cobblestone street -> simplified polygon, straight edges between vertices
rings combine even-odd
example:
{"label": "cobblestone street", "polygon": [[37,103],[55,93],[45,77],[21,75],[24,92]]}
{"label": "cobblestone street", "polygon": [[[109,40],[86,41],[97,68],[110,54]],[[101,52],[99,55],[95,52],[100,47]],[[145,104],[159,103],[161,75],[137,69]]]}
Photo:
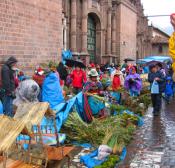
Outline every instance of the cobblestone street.
{"label": "cobblestone street", "polygon": [[175,105],[173,101],[171,104],[167,106],[168,105],[163,104],[162,113],[161,111],[161,116],[157,117],[153,117],[152,113],[152,109],[150,107],[145,117],[145,122],[143,126],[137,131],[134,139],[132,143],[128,146],[128,150],[127,157],[124,162],[120,166],[120,168],[175,168],[175,114],[175,110],[174,112]]}

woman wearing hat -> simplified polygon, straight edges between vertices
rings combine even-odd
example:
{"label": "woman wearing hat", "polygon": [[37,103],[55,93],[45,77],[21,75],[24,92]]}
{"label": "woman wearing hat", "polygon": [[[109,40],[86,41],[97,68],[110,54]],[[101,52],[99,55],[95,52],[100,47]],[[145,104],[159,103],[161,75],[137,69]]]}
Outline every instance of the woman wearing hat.
{"label": "woman wearing hat", "polygon": [[[86,83],[83,90],[84,94],[86,92],[93,94],[99,94],[99,96],[102,92],[103,88],[101,82],[99,82],[97,78],[98,78],[98,73],[95,69],[91,69],[91,71],[89,73],[89,79]],[[103,115],[103,110],[105,107],[105,105],[100,101],[96,99],[92,96],[88,96],[88,103],[91,109],[93,116],[99,117],[97,116],[103,116],[104,114]]]}
{"label": "woman wearing hat", "polygon": [[120,73],[118,72],[117,71],[114,75],[112,83],[112,87],[113,91],[117,91],[121,86]]}
{"label": "woman wearing hat", "polygon": [[88,74],[89,75],[89,79],[86,83],[83,90],[85,92],[89,92],[98,94],[103,89],[102,86],[101,82],[98,81],[98,75],[99,75],[97,71],[95,70],[97,69],[91,69]]}
{"label": "woman wearing hat", "polygon": [[111,78],[113,85],[112,83],[113,90],[117,90],[122,86],[124,85],[124,79],[123,74],[120,70],[120,66],[118,65],[114,68],[116,68],[114,72],[113,74],[112,72]]}

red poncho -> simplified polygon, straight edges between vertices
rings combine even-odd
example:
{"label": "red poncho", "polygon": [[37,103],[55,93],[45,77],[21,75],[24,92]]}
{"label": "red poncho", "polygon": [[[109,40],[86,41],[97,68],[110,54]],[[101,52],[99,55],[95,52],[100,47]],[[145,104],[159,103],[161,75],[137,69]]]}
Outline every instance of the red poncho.
{"label": "red poncho", "polygon": [[120,77],[121,76],[115,75],[113,79],[112,86],[113,90],[115,90],[119,89],[121,85]]}

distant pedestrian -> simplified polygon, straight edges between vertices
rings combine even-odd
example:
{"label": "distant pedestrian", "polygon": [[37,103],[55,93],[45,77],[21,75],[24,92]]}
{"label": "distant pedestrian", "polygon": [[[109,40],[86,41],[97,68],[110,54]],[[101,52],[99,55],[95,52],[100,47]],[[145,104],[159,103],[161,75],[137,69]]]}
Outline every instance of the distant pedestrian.
{"label": "distant pedestrian", "polygon": [[15,71],[17,62],[18,62],[16,58],[14,57],[10,57],[5,63],[2,67],[1,75],[2,77],[2,90],[3,88],[5,92],[3,97],[2,100],[3,104],[4,114],[5,115],[12,117],[13,117],[13,100],[15,97]]}
{"label": "distant pedestrian", "polygon": [[127,89],[129,91],[130,95],[130,96],[135,97],[140,95],[140,92],[142,88],[142,81],[139,74],[136,73],[136,71],[135,67],[131,67],[130,70],[129,74],[126,78],[124,84],[125,89]]}
{"label": "distant pedestrian", "polygon": [[165,90],[165,78],[163,74],[164,73],[162,73],[157,69],[156,65],[150,65],[150,71],[148,75],[148,81],[150,82],[151,86],[151,96],[153,108],[153,112],[154,116],[156,116],[160,114],[161,107],[162,103],[161,104],[162,100],[162,94]]}
{"label": "distant pedestrian", "polygon": [[165,99],[168,104],[169,104],[171,99],[173,96],[173,82],[172,77],[168,76],[166,79],[165,95]]}

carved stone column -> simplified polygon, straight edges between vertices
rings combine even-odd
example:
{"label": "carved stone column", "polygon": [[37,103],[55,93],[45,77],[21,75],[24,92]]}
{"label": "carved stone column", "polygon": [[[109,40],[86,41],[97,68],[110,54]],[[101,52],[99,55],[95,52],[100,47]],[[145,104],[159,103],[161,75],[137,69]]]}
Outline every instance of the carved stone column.
{"label": "carved stone column", "polygon": [[117,32],[116,27],[116,17],[115,12],[112,16],[112,55],[115,55],[116,57],[116,30]]}
{"label": "carved stone column", "polygon": [[78,0],[71,0],[71,50],[74,52],[76,52],[77,48],[77,44],[76,35],[77,31],[76,33],[77,23],[77,5],[76,1]]}
{"label": "carved stone column", "polygon": [[108,9],[107,18],[107,55],[110,56],[111,54],[111,17],[112,9],[110,8]]}
{"label": "carved stone column", "polygon": [[83,0],[82,3],[83,3],[82,6],[83,4],[82,9],[82,45],[81,52],[87,54],[88,53],[87,50],[87,35],[88,27],[87,29],[88,25],[87,26],[88,22],[88,18],[87,7],[88,3],[87,5],[87,0]]}

